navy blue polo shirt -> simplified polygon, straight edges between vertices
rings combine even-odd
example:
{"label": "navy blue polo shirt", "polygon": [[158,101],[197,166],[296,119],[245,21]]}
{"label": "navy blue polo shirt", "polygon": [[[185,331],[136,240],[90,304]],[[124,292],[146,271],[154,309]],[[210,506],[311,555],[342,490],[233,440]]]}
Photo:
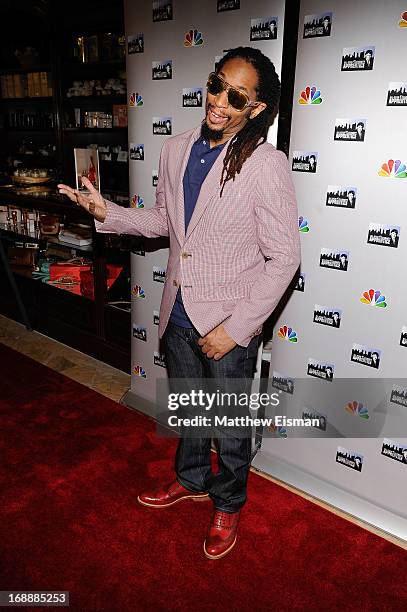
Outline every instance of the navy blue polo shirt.
{"label": "navy blue polo shirt", "polygon": [[[201,137],[193,144],[183,180],[184,202],[185,230],[186,233],[191,218],[203,183],[205,179],[226,143],[221,144],[211,148],[209,143]],[[193,326],[185,310],[182,299],[181,290],[179,287],[175,302],[170,317],[170,321],[174,324],[182,327],[189,328]]]}

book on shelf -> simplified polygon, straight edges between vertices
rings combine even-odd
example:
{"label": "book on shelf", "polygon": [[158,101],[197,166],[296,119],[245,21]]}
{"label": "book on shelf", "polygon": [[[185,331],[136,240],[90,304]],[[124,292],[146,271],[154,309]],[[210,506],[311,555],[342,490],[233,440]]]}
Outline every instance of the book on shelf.
{"label": "book on shelf", "polygon": [[92,244],[92,233],[91,228],[86,227],[86,228],[78,226],[71,226],[61,230],[59,234],[59,239],[60,241],[78,246],[88,246]]}

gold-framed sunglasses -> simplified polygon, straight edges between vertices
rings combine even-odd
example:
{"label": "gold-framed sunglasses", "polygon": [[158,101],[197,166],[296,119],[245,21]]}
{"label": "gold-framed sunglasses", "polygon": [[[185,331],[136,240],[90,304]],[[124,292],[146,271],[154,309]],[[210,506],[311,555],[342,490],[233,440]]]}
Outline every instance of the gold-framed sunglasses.
{"label": "gold-framed sunglasses", "polygon": [[249,107],[253,107],[258,106],[259,102],[251,102],[249,96],[242,91],[232,86],[225,81],[214,72],[209,74],[206,87],[209,93],[215,96],[219,95],[221,92],[226,91],[229,103],[236,111],[242,111]]}

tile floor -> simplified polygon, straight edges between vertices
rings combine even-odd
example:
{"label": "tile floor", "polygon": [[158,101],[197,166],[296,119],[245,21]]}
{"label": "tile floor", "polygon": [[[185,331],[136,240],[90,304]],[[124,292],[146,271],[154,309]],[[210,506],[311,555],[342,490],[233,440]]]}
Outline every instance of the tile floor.
{"label": "tile floor", "polygon": [[[0,342],[30,357],[54,370],[62,373],[66,376],[89,387],[103,395],[118,402],[130,386],[130,376],[123,372],[45,336],[37,332],[28,332],[24,326],[0,315]],[[341,511],[265,474],[259,473],[264,477],[348,520],[382,537],[407,550],[407,543],[365,523],[364,522]]]}

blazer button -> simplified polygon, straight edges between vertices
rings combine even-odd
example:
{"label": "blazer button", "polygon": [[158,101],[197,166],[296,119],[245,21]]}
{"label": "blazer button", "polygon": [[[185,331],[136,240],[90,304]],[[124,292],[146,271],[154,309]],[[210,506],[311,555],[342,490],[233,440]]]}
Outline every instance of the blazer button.
{"label": "blazer button", "polygon": [[181,255],[182,258],[185,259],[186,259],[191,256],[191,254],[186,252],[182,252]]}
{"label": "blazer button", "polygon": [[178,287],[178,284],[176,280],[174,278],[173,283],[173,285],[176,287]]}

